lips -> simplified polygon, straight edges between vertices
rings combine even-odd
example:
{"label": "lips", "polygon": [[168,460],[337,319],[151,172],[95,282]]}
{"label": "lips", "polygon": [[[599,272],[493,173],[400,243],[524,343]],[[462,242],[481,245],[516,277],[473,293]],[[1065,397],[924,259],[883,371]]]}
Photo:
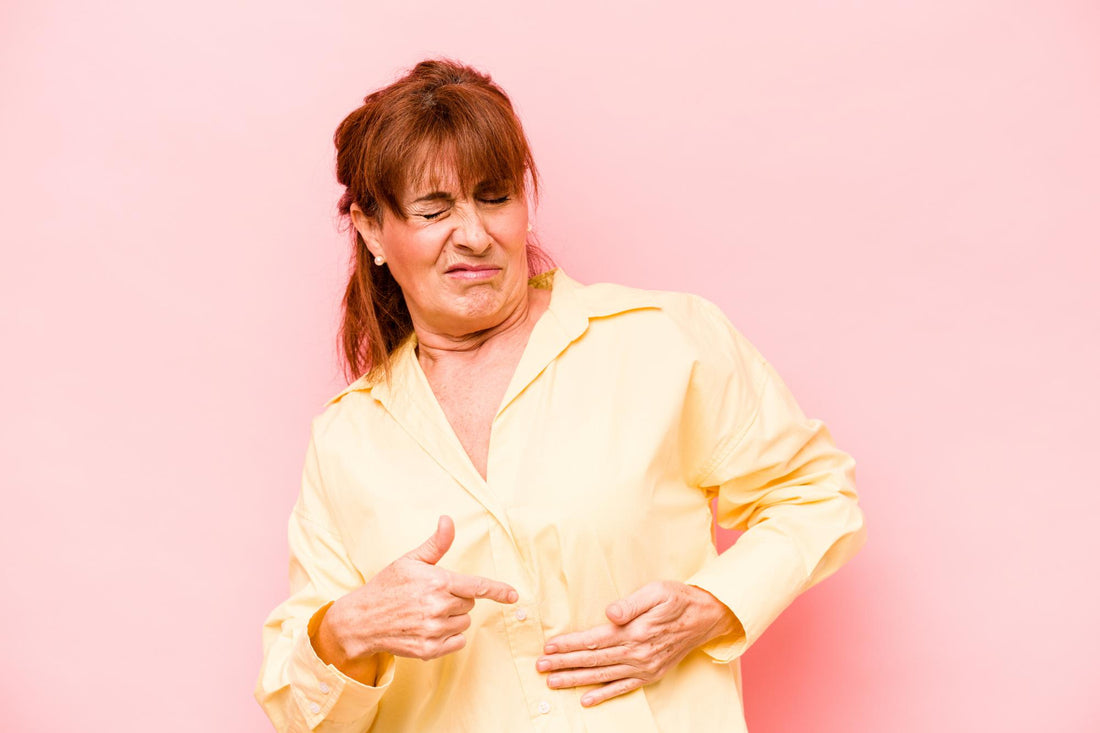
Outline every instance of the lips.
{"label": "lips", "polygon": [[502,271],[500,267],[485,265],[457,265],[451,268],[445,273],[451,281],[470,284],[485,282],[495,282]]}
{"label": "lips", "polygon": [[448,268],[446,272],[465,271],[477,272],[491,270],[499,270],[499,266],[485,265],[455,265]]}

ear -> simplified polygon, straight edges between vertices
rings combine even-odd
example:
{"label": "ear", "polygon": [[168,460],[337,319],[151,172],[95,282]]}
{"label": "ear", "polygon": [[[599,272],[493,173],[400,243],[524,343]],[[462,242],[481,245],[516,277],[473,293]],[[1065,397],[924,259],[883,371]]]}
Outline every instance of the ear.
{"label": "ear", "polygon": [[375,256],[385,256],[381,243],[381,225],[375,218],[368,216],[358,205],[353,203],[349,209],[353,224],[370,252]]}

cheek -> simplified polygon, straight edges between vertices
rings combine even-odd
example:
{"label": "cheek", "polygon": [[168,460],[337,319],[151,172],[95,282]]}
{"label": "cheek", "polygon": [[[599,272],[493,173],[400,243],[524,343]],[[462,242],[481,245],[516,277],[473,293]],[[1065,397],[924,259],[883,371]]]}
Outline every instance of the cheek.
{"label": "cheek", "polygon": [[413,273],[416,269],[433,266],[438,260],[444,238],[426,231],[407,233],[401,237],[396,237],[385,245],[388,260],[393,264],[395,270]]}
{"label": "cheek", "polygon": [[439,283],[433,278],[438,265],[441,246],[428,237],[418,236],[391,241],[386,247],[387,266],[408,300],[418,303],[421,308],[427,307],[438,297]]}
{"label": "cheek", "polygon": [[527,228],[527,217],[523,215],[514,215],[502,216],[493,222],[491,231],[493,238],[501,244],[512,249],[522,249],[526,242]]}

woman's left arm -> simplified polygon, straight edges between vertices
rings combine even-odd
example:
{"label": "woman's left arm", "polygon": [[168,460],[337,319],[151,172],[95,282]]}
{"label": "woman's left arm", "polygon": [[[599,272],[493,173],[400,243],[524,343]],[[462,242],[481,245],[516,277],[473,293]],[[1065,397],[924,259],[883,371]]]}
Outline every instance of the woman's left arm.
{"label": "woman's left arm", "polygon": [[[800,593],[830,576],[865,544],[867,534],[855,487],[854,458],[837,448],[821,420],[807,418],[774,368],[709,302],[702,301],[702,314],[710,325],[710,336],[723,345],[700,371],[693,425],[721,438],[708,449],[693,482],[718,500],[717,520],[721,527],[745,530],[734,544],[687,579],[656,581],[609,605],[606,614],[611,623],[550,638],[536,668],[547,673],[551,688],[603,684],[585,695],[581,704],[593,705],[661,678],[693,649],[700,648],[717,662],[729,662],[743,654]],[[721,412],[707,409],[707,404],[728,406]],[[730,404],[748,408],[730,410]],[[708,445],[700,434],[697,443]]]}

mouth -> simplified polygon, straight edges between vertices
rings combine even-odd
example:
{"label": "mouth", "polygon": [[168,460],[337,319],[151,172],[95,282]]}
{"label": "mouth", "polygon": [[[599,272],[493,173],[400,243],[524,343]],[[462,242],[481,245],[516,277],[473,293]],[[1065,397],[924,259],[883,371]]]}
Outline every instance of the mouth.
{"label": "mouth", "polygon": [[492,278],[501,271],[501,267],[489,265],[458,265],[450,267],[445,274],[455,279],[468,280],[483,280]]}

